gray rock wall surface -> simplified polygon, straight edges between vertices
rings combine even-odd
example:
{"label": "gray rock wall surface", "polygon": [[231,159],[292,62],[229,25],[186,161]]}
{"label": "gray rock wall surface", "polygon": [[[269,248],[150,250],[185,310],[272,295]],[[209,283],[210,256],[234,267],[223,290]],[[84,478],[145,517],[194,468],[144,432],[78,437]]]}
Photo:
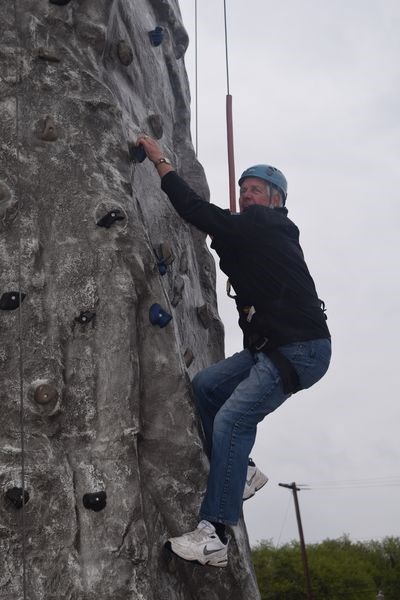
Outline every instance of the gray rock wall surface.
{"label": "gray rock wall surface", "polygon": [[[230,565],[227,569],[205,568],[167,557],[162,550],[166,538],[194,528],[207,471],[189,380],[200,369],[223,356],[223,328],[217,313],[214,264],[202,234],[181,221],[160,189],[159,178],[150,162],[133,163],[127,148],[141,131],[159,138],[167,155],[190,184],[207,197],[207,185],[202,168],[195,158],[190,136],[190,96],[183,58],[188,42],[177,0],[0,0],[0,304],[0,411],[0,598],[10,600],[128,600],[253,600],[259,599],[244,524],[235,528],[230,550]],[[158,302],[173,318],[164,328],[149,323],[149,308]],[[155,254],[161,245],[175,257],[161,276]],[[23,468],[28,499],[23,509],[17,506]],[[161,45],[153,46],[148,33],[162,26],[164,35]],[[102,227],[97,222],[110,213],[120,218]]]}

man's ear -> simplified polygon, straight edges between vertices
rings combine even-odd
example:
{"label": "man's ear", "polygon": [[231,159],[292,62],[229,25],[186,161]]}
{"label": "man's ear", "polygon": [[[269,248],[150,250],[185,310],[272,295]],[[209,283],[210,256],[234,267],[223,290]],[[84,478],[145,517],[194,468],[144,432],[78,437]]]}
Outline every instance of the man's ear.
{"label": "man's ear", "polygon": [[272,195],[271,202],[273,208],[280,207],[281,205],[281,197],[279,193],[279,192],[274,191]]}

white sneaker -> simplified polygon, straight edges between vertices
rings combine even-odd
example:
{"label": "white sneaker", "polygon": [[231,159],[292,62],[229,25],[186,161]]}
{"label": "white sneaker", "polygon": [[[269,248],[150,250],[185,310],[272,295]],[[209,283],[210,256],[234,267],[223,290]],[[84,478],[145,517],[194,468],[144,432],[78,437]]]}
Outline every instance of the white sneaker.
{"label": "white sneaker", "polygon": [[250,498],[260,489],[267,483],[268,477],[264,474],[255,466],[249,465],[247,470],[246,481],[243,496],[243,500],[246,500]]}
{"label": "white sneaker", "polygon": [[219,567],[226,567],[228,562],[227,551],[229,540],[224,545],[216,533],[214,526],[206,520],[202,520],[194,531],[190,532],[178,537],[171,538],[166,542],[165,546],[175,554],[180,557],[188,561],[197,562],[203,565],[207,565]]}

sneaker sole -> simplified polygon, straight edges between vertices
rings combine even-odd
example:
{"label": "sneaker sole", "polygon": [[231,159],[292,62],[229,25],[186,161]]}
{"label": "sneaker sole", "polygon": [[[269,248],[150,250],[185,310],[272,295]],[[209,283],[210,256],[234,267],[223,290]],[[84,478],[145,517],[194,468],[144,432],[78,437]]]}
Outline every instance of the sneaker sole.
{"label": "sneaker sole", "polygon": [[211,559],[203,563],[195,559],[188,559],[181,556],[175,552],[172,548],[171,542],[167,541],[164,545],[164,548],[173,555],[186,562],[188,562],[202,566],[225,567],[229,564],[227,559],[222,559],[219,561],[214,561]]}
{"label": "sneaker sole", "polygon": [[255,488],[254,492],[250,495],[245,498],[243,498],[243,501],[245,501],[253,497],[254,497],[255,493],[257,492],[265,486],[269,479],[267,478],[262,484]]}

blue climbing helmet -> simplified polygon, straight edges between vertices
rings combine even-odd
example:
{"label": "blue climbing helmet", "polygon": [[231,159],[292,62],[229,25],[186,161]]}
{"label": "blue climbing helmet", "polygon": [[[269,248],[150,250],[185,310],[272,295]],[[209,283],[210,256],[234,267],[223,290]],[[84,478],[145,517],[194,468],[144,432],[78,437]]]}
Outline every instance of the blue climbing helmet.
{"label": "blue climbing helmet", "polygon": [[263,164],[258,164],[260,165],[255,165],[248,168],[243,172],[238,182],[240,186],[245,178],[254,177],[262,179],[266,181],[276,187],[282,192],[283,198],[283,202],[285,203],[287,195],[287,181],[285,177],[281,171],[276,168],[272,166]]}

